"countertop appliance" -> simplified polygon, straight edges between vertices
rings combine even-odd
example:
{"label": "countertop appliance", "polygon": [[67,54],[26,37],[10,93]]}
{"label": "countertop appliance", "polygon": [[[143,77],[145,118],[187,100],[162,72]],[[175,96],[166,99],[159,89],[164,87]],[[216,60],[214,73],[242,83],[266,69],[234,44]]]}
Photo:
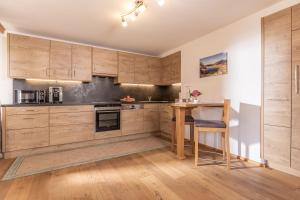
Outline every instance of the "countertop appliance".
{"label": "countertop appliance", "polygon": [[121,102],[94,102],[95,114],[95,130],[96,132],[100,132],[116,130],[120,130],[120,120]]}
{"label": "countertop appliance", "polygon": [[122,110],[126,110],[139,109],[143,109],[144,108],[144,104],[122,104]]}
{"label": "countertop appliance", "polygon": [[39,90],[14,90],[14,102],[17,104],[35,104],[39,103]]}
{"label": "countertop appliance", "polygon": [[63,88],[61,87],[49,87],[48,92],[49,99],[49,103],[62,103],[63,101]]}

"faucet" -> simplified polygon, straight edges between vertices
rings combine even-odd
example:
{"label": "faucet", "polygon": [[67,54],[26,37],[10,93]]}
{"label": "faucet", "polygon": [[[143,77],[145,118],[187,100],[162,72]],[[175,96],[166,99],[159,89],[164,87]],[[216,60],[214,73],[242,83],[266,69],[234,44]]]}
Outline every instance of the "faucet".
{"label": "faucet", "polygon": [[149,102],[150,100],[151,102],[152,97],[153,96],[149,96],[147,97]]}

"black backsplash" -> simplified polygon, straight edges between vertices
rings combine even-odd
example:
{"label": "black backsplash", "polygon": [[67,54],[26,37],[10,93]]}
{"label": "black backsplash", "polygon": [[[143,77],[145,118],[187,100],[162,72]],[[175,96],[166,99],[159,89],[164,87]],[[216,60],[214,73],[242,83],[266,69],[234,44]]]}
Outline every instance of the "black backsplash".
{"label": "black backsplash", "polygon": [[28,80],[14,79],[13,82],[13,89],[34,90],[38,90],[45,89],[51,86],[59,86],[63,87],[64,95],[64,102],[71,103],[88,103],[100,101],[119,101],[119,99],[125,96],[129,95],[133,97],[138,101],[147,100],[147,96],[152,96],[152,100],[173,101],[178,98],[180,90],[180,86],[148,86],[124,85],[114,84],[114,79],[107,77],[93,77],[93,81],[89,83],[65,82]]}

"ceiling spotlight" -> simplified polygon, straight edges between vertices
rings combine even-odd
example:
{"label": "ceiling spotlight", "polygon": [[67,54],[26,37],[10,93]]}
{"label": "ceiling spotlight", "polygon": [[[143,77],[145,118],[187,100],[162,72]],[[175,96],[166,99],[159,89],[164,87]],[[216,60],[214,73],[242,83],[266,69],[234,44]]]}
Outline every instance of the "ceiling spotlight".
{"label": "ceiling spotlight", "polygon": [[138,11],[139,13],[143,13],[146,9],[146,7],[143,3],[139,8],[138,6]]}
{"label": "ceiling spotlight", "polygon": [[165,4],[165,0],[157,0],[157,2],[159,6],[163,6]]}
{"label": "ceiling spotlight", "polygon": [[127,27],[128,26],[128,22],[126,21],[124,17],[122,17],[122,25],[123,27]]}

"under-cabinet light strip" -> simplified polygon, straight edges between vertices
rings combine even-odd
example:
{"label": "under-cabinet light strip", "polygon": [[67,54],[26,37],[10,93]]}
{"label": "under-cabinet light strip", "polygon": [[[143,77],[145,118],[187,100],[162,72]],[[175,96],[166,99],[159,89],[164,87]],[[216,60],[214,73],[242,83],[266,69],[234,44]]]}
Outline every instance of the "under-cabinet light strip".
{"label": "under-cabinet light strip", "polygon": [[75,83],[83,83],[81,81],[77,81],[67,80],[55,80],[41,79],[26,79],[26,81],[37,81],[52,82],[60,82]]}

